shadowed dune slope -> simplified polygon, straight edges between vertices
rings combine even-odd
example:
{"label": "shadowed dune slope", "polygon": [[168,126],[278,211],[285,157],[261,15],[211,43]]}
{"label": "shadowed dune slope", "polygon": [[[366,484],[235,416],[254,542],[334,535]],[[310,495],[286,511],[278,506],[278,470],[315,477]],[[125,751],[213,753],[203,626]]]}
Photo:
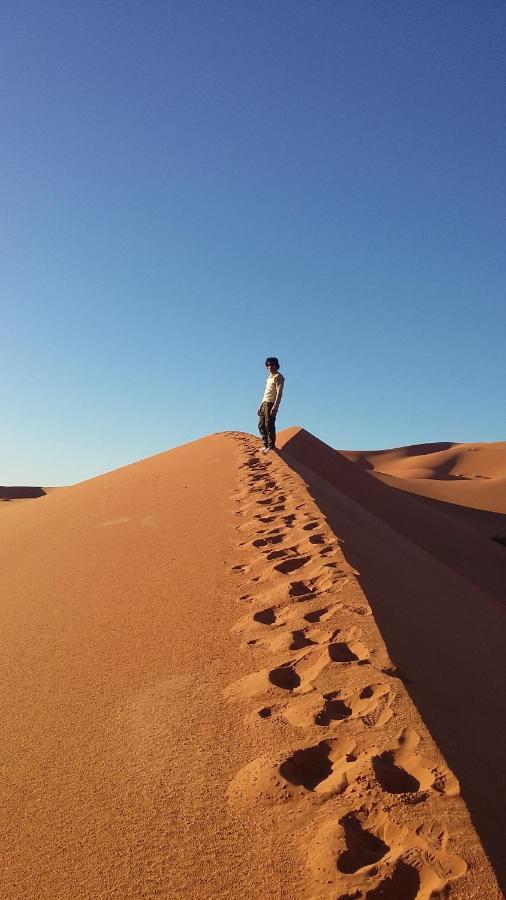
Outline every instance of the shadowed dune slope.
{"label": "shadowed dune slope", "polygon": [[506,733],[503,717],[497,713],[506,703],[506,681],[501,660],[505,629],[505,606],[501,601],[506,581],[506,557],[504,549],[432,507],[425,507],[408,494],[393,490],[302,429],[292,428],[280,434],[283,459],[300,474],[340,543],[347,561],[358,570],[357,578],[371,607],[384,640],[425,723],[461,783],[462,791],[475,825],[504,885],[506,879],[502,839],[506,826],[503,797],[505,787],[504,760]]}
{"label": "shadowed dune slope", "polygon": [[356,465],[340,452],[334,450],[302,429],[296,427],[285,431],[280,435],[279,446],[284,447],[294,456],[322,477],[341,490],[387,524],[473,583],[485,590],[502,601],[506,601],[505,566],[505,554],[503,548],[470,528],[465,521],[455,519],[449,515],[444,502],[437,506],[425,504],[405,490],[392,490],[390,484],[381,481],[371,472]]}
{"label": "shadowed dune slope", "polygon": [[40,497],[45,495],[48,489],[47,488],[26,486],[0,486],[0,500],[5,501],[9,501],[23,499],[31,499]]}

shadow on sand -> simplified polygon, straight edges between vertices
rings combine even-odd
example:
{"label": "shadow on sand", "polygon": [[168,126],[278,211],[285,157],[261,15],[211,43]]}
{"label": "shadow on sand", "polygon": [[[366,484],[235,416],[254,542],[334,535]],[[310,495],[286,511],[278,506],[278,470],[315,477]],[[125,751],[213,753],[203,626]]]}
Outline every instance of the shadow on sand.
{"label": "shadow on sand", "polygon": [[18,499],[38,498],[46,495],[46,491],[41,487],[12,486],[8,487],[4,486],[0,486],[0,500],[6,501]]}
{"label": "shadow on sand", "polygon": [[506,609],[504,592],[506,561],[504,548],[436,508],[445,504],[421,502],[419,498],[386,485],[302,429],[287,440],[280,454],[286,464],[303,477],[309,491],[337,538],[348,561],[359,572],[357,579],[371,607],[391,659],[403,674],[405,685],[422,718],[461,784],[461,793],[500,884],[506,885],[506,860],[503,841],[506,825],[504,748],[506,727],[503,712],[506,707],[506,681],[503,662]]}

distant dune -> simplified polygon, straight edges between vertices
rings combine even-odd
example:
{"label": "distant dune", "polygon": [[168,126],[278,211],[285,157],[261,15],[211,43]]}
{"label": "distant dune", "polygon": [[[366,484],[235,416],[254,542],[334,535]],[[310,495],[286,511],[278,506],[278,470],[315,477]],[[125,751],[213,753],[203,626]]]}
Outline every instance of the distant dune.
{"label": "distant dune", "polygon": [[279,453],[263,455],[257,437],[235,432],[213,435],[74,486],[8,503],[0,521],[0,660],[2,719],[0,813],[3,863],[0,885],[2,898],[246,898],[406,900],[500,898],[506,876],[504,855],[505,709],[504,640],[506,549],[491,539],[493,531],[505,530],[506,444],[439,444],[370,452],[335,451],[299,427],[279,434]]}
{"label": "distant dune", "polygon": [[402,478],[417,479],[434,479],[448,481],[463,479],[505,479],[506,442],[471,444],[438,443],[415,445],[381,451],[343,451],[344,455],[368,469]]}
{"label": "distant dune", "polygon": [[340,451],[344,456],[392,487],[418,495],[445,505],[444,512],[491,536],[502,530],[506,534],[506,442],[459,444],[446,443],[417,445],[381,451]]}

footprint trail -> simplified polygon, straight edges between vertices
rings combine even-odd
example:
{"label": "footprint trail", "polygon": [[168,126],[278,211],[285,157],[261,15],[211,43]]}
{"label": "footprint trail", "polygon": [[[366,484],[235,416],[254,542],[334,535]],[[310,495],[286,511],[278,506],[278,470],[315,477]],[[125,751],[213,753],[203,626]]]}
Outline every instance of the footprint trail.
{"label": "footprint trail", "polygon": [[451,885],[452,897],[471,897],[465,885],[470,862],[459,853],[459,825],[465,810],[458,784],[424,726],[388,654],[355,571],[300,478],[276,454],[262,455],[260,442],[248,434],[229,433],[240,449],[236,502],[238,563],[232,568],[238,579],[239,615],[231,633],[250,656],[252,672],[225,688],[225,700],[242,704],[257,745],[265,749],[235,775],[226,793],[231,806],[270,810],[281,836],[288,828],[307,870],[307,886],[300,896],[333,900],[340,898],[427,898],[447,895]]}

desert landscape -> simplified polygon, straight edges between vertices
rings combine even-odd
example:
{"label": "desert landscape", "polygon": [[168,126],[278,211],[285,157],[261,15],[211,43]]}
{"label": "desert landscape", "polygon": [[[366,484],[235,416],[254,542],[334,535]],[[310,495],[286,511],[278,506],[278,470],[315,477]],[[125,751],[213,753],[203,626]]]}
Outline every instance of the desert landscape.
{"label": "desert landscape", "polygon": [[506,443],[426,444],[380,451],[336,451],[299,426],[278,434],[278,453],[262,454],[259,438],[240,432],[217,433],[70,487],[1,488],[0,518],[2,763],[1,816],[2,856],[1,895],[8,900],[35,898],[273,898],[319,900],[500,899],[506,879],[504,622],[506,551]]}

